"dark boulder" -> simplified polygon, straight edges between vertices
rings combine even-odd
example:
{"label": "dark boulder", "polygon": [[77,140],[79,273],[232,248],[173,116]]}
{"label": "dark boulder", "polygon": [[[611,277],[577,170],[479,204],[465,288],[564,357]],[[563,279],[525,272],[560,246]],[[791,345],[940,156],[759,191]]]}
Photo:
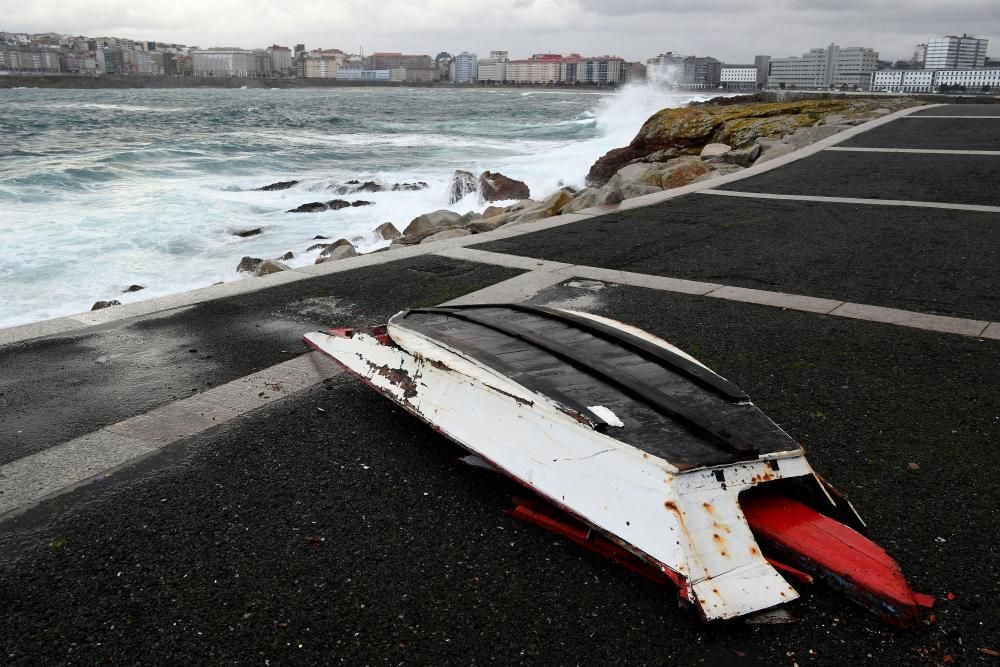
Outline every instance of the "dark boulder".
{"label": "dark boulder", "polygon": [[303,204],[296,208],[286,212],[290,213],[305,213],[320,212],[330,210],[328,204],[321,202],[312,202]]}
{"label": "dark boulder", "polygon": [[383,186],[373,181],[368,181],[359,186],[356,190],[356,192],[379,192],[383,190]]}
{"label": "dark boulder", "polygon": [[294,258],[294,254],[292,251],[288,251],[279,258],[278,259],[282,261],[285,261],[290,260]]}
{"label": "dark boulder", "polygon": [[449,192],[449,203],[454,204],[463,198],[467,195],[478,191],[478,184],[474,175],[468,171],[456,170],[453,177]]}
{"label": "dark boulder", "polygon": [[345,200],[339,199],[336,199],[325,202],[329,209],[334,210],[338,210],[344,208],[350,207],[351,203]]}
{"label": "dark boulder", "polygon": [[403,234],[389,221],[378,226],[374,231],[376,233],[384,240],[394,240],[398,238]]}
{"label": "dark boulder", "polygon": [[296,185],[301,181],[294,180],[290,181],[278,182],[255,189],[258,191],[275,191],[286,190]]}
{"label": "dark boulder", "polygon": [[420,181],[415,183],[395,183],[392,187],[392,191],[417,191],[426,189],[430,186],[425,182]]}
{"label": "dark boulder", "polygon": [[478,183],[480,194],[483,200],[488,202],[510,200],[514,199],[519,200],[530,198],[530,189],[524,182],[512,179],[502,174],[487,171],[480,175]]}
{"label": "dark boulder", "polygon": [[357,207],[374,205],[374,202],[363,200],[357,200],[350,204],[353,207]]}
{"label": "dark boulder", "polygon": [[236,270],[239,272],[252,273],[256,271],[256,270],[264,260],[261,258],[256,258],[248,256],[244,256],[238,265]]}
{"label": "dark boulder", "polygon": [[133,284],[123,291],[123,293],[133,293],[145,289],[143,285]]}
{"label": "dark boulder", "polygon": [[262,233],[262,228],[255,228],[251,229],[231,232],[235,236],[244,238],[254,236]]}
{"label": "dark boulder", "polygon": [[93,305],[91,310],[98,310],[114,306],[120,306],[121,302],[117,300],[108,300],[106,301],[98,301]]}

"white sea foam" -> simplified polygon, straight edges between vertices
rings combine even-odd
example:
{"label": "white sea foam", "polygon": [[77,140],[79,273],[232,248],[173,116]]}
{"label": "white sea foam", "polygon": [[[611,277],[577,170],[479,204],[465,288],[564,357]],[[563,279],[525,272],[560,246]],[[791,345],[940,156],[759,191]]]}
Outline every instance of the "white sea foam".
{"label": "white sea foam", "polygon": [[[0,166],[0,294],[0,327],[84,311],[96,300],[113,298],[128,302],[242,278],[234,269],[242,256],[275,257],[293,251],[292,267],[312,264],[319,251],[306,252],[314,236],[351,239],[363,251],[386,244],[371,232],[380,223],[392,222],[401,230],[416,215],[446,207],[461,213],[486,207],[474,194],[450,206],[447,195],[454,170],[497,171],[526,182],[537,199],[564,185],[583,186],[588,167],[609,149],[626,145],[649,115],[663,107],[680,105],[693,98],[637,85],[612,94],[575,91],[412,91],[422,100],[415,106],[409,91],[352,91],[352,103],[367,104],[365,115],[326,108],[350,93],[343,91],[223,91],[159,93],[158,103],[136,104],[137,92],[87,91],[60,112],[74,118],[80,113],[137,112],[197,107],[219,114],[219,126],[167,130],[141,124],[123,139],[118,131],[72,150],[65,148],[65,138],[77,130],[54,128],[51,154],[10,160]],[[353,179],[391,184],[425,181],[430,187],[419,191],[338,194],[328,187]],[[479,105],[480,113],[447,112],[424,118],[423,110],[383,112],[381,96],[397,95],[397,110],[417,106]],[[374,205],[308,214],[286,213],[305,202],[337,199],[372,201]],[[293,179],[303,181],[291,189],[267,192],[256,189],[269,183]],[[264,126],[245,128],[246,113],[248,96]],[[347,118],[351,125],[325,132],[329,117]],[[41,109],[52,109],[51,91],[37,91]],[[264,233],[243,239],[232,233],[259,227]],[[301,116],[295,109],[304,104],[314,104],[313,115]],[[141,292],[121,294],[133,282],[148,287]],[[349,132],[362,120],[375,131]],[[218,110],[219,100],[231,100],[231,106]],[[39,143],[29,127],[30,148]],[[112,101],[93,101],[99,95],[111,96]]]}

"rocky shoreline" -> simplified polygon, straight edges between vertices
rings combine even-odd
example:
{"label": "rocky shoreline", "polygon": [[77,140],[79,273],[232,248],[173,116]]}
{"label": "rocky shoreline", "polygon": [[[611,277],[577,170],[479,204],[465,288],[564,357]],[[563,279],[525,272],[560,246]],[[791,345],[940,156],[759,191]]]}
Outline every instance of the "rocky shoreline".
{"label": "rocky shoreline", "polygon": [[[681,108],[662,109],[647,120],[629,145],[609,151],[591,166],[584,189],[564,187],[536,201],[525,183],[489,170],[477,176],[461,170],[455,172],[449,193],[450,205],[476,192],[483,203],[519,200],[508,206],[490,206],[481,213],[471,211],[463,215],[445,208],[414,217],[401,231],[390,221],[372,231],[389,244],[371,252],[383,252],[418,244],[488,232],[503,227],[571,213],[597,206],[612,206],[626,200],[730,174],[786,154],[873,119],[921,103],[913,98],[849,98],[845,99],[809,99],[787,102],[714,100]],[[316,264],[358,256],[358,240],[342,238],[325,244],[325,237],[315,237],[305,253],[321,249]],[[294,256],[289,252],[277,258],[243,257],[236,270],[255,277],[290,269],[285,262]],[[417,190],[427,187],[426,182],[387,184],[351,181],[335,189],[341,196],[365,192]],[[365,200],[336,199],[325,202],[308,202],[288,212],[305,213],[372,204]],[[299,183],[291,179],[257,188],[264,191],[285,190]],[[260,234],[260,228],[232,232],[239,237]],[[96,302],[94,309],[120,304],[114,300]]]}

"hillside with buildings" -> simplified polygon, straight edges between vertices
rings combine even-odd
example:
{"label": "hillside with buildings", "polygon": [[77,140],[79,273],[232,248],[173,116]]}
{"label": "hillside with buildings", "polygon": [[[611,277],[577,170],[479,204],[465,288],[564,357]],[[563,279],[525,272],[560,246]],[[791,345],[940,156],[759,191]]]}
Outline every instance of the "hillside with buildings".
{"label": "hillside with buildings", "polygon": [[630,62],[614,55],[586,56],[579,54],[538,53],[525,58],[511,58],[507,50],[493,50],[484,58],[465,50],[455,55],[442,51],[436,56],[390,52],[351,54],[339,49],[308,48],[303,44],[248,49],[233,47],[201,47],[119,38],[0,32],[0,75],[38,75],[74,77],[198,77],[202,79],[290,79],[409,84],[504,85],[556,85],[617,86],[647,78],[663,86],[686,90],[842,90],[917,93],[950,92],[985,93],[1000,87],[1000,61],[987,59],[988,40],[967,35],[937,37],[917,45],[910,61],[883,62],[873,47],[831,45],[814,48],[799,56],[778,57],[755,55],[752,63],[726,63],[709,56],[683,55],[668,51],[642,62]]}

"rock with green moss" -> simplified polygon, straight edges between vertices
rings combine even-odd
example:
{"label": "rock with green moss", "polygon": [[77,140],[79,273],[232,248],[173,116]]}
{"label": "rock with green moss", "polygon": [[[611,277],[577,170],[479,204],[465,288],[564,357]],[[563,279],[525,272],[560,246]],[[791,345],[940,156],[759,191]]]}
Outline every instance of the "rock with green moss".
{"label": "rock with green moss", "polygon": [[839,124],[848,119],[870,117],[915,104],[915,100],[903,99],[896,101],[845,98],[841,99],[809,99],[787,102],[748,102],[733,104],[713,104],[661,110],[648,119],[628,146],[610,151],[595,163],[588,174],[587,181],[592,188],[602,186],[625,165],[641,162],[663,162],[687,155],[698,155],[706,145],[714,143],[727,144],[737,151],[748,149],[760,138],[780,138],[814,126],[831,117]]}

